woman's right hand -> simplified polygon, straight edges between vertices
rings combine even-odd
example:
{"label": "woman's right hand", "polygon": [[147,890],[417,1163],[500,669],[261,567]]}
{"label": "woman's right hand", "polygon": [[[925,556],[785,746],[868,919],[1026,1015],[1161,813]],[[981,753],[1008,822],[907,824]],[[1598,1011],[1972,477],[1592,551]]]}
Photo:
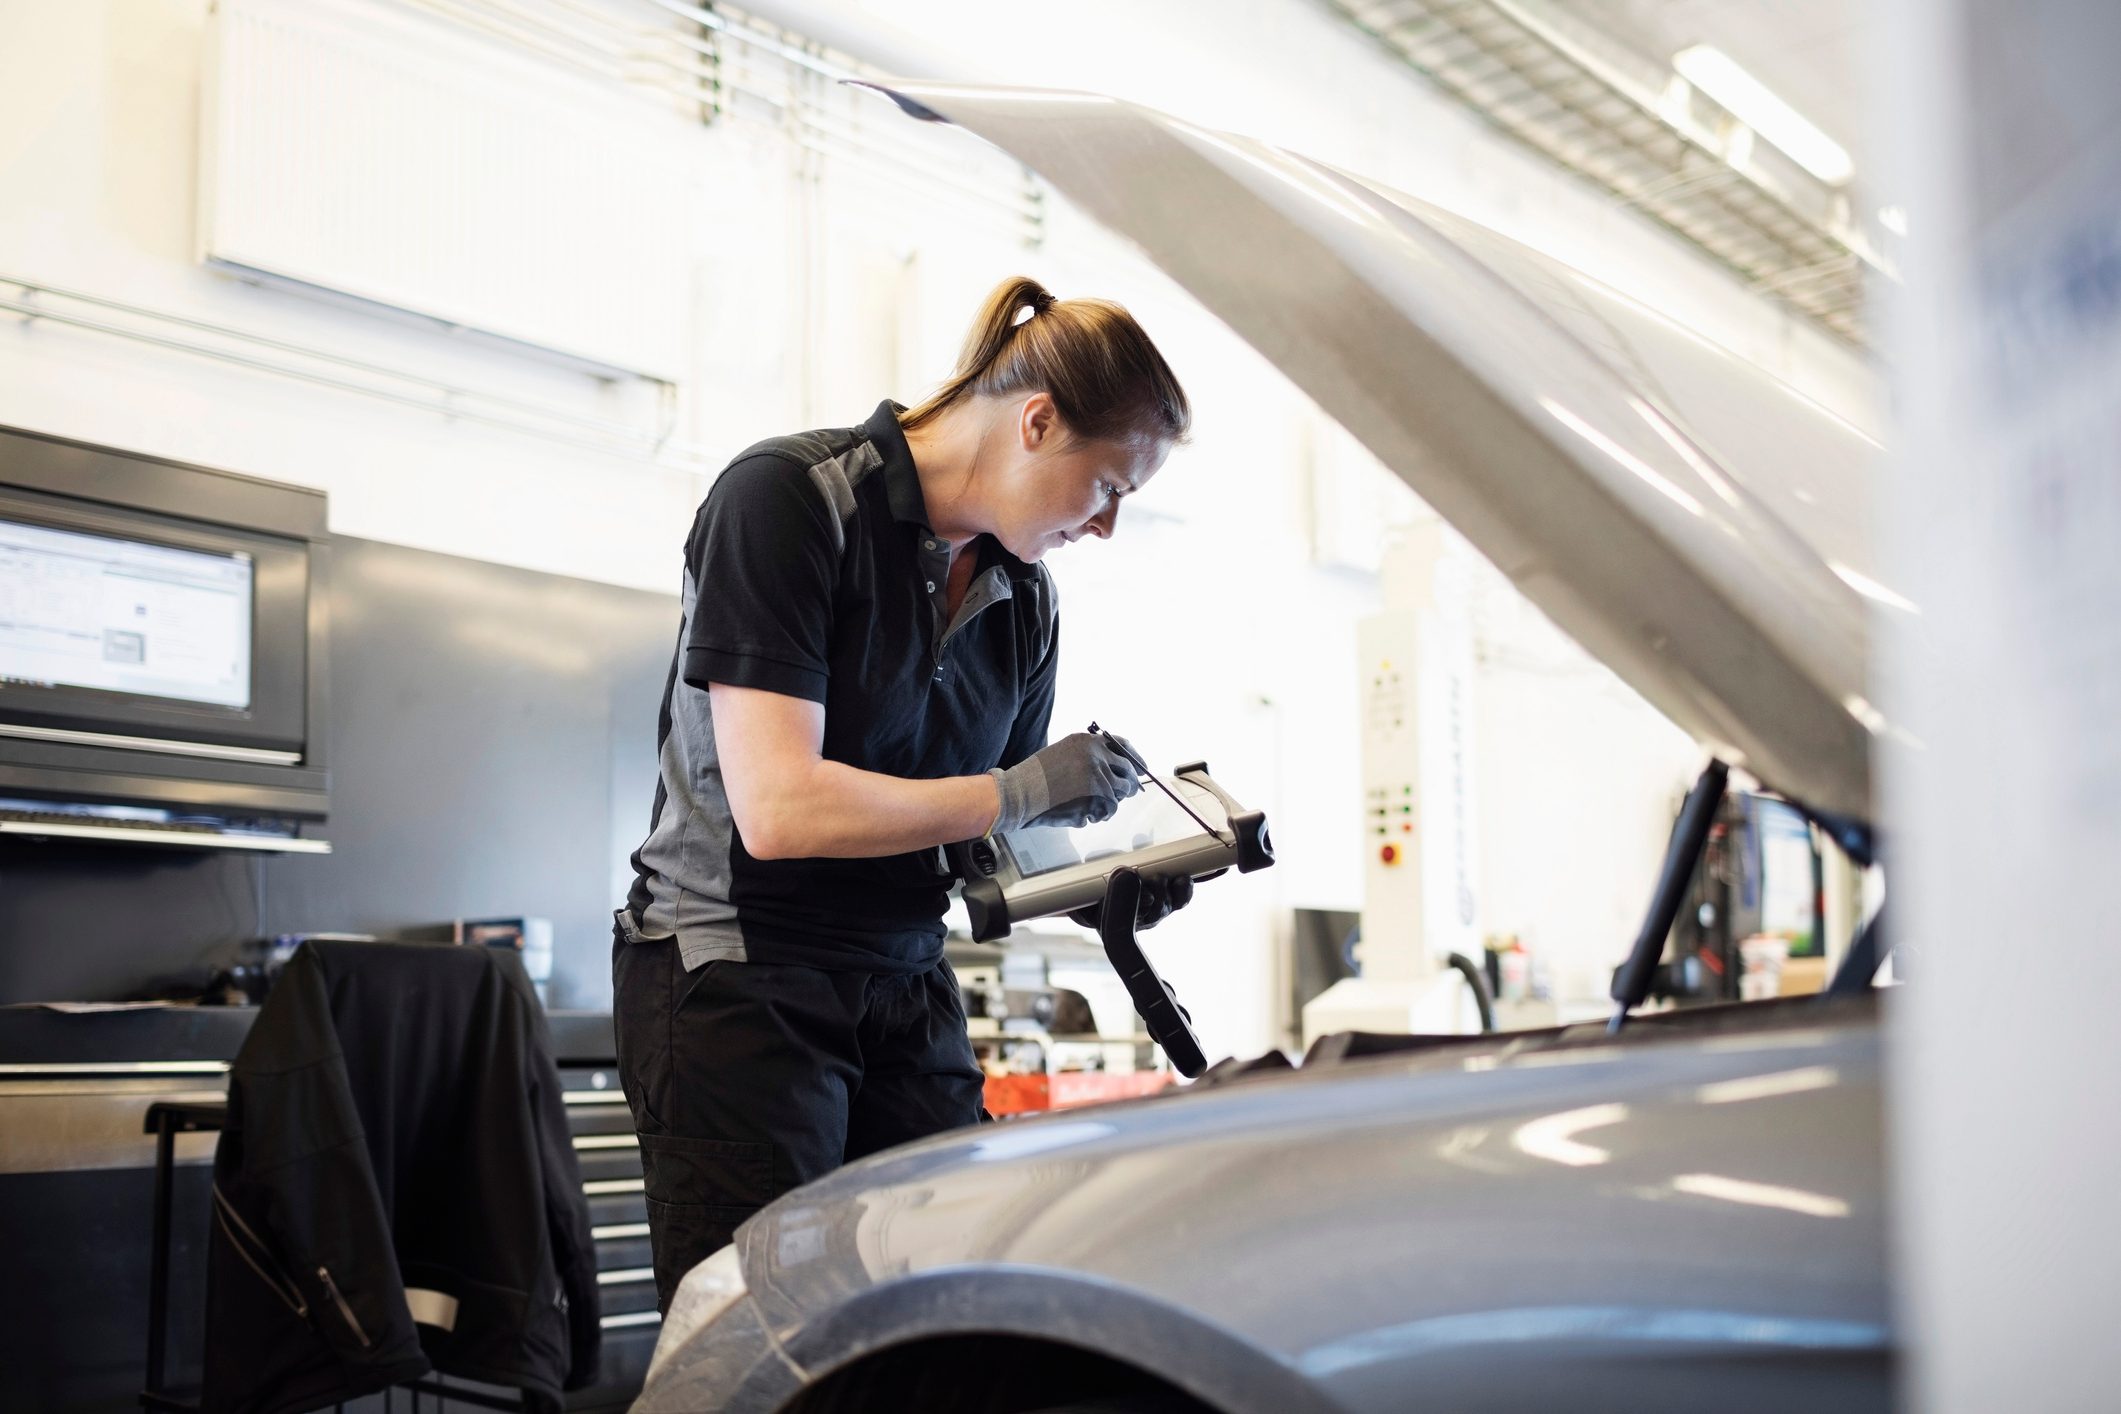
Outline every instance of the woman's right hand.
{"label": "woman's right hand", "polygon": [[1141,783],[1132,765],[1109,746],[1102,736],[1080,731],[1043,748],[1015,766],[990,772],[996,781],[1000,800],[999,815],[987,833],[992,834],[1033,826],[1076,826],[1110,819],[1120,801],[1140,791]]}

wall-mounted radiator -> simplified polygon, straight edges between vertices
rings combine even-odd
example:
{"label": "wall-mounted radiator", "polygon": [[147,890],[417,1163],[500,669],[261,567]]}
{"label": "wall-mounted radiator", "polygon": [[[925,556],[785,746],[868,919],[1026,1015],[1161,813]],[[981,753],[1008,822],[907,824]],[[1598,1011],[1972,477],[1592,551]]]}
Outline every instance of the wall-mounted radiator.
{"label": "wall-mounted radiator", "polygon": [[212,264],[325,290],[553,353],[599,370],[679,382],[688,327],[698,124],[666,105],[370,0],[219,0],[210,29],[202,110],[200,256]]}

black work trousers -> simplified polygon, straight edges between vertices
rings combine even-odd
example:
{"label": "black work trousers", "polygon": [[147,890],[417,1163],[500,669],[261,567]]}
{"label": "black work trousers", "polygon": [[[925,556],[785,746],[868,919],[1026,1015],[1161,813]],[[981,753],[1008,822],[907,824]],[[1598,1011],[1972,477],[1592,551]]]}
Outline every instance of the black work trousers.
{"label": "black work trousers", "polygon": [[716,960],[687,973],[674,940],[629,942],[618,932],[613,949],[614,1009],[620,1079],[639,1136],[659,1310],[667,1310],[678,1282],[696,1264],[730,1241],[736,1227],[780,1195],[866,1154],[983,1119],[983,1076],[970,1046],[958,983],[942,959],[924,974],[898,975]]}

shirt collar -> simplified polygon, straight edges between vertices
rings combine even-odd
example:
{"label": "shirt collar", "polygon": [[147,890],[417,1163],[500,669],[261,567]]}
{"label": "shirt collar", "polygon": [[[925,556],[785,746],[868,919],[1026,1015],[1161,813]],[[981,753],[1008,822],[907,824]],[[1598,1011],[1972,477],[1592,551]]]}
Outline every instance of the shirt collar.
{"label": "shirt collar", "polygon": [[[927,530],[931,527],[915,463],[898,418],[906,409],[888,398],[880,404],[860,429],[880,451],[887,498],[895,520]],[[1011,555],[992,535],[981,536],[982,563],[1002,568],[1010,580],[1019,582],[1037,578],[1038,568]]]}
{"label": "shirt collar", "polygon": [[882,468],[889,504],[895,520],[927,529],[929,524],[925,501],[912,455],[898,418],[906,410],[894,401],[886,398],[860,428],[877,448],[882,458]]}

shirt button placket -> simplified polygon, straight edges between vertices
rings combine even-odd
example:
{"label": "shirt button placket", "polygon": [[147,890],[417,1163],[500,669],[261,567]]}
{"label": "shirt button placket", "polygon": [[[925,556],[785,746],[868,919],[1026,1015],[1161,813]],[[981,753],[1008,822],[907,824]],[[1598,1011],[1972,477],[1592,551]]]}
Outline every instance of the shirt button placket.
{"label": "shirt button placket", "polygon": [[[923,540],[924,549],[929,552],[929,576],[925,581],[926,592],[932,597],[937,591],[937,583],[934,577],[934,561],[943,549],[943,544],[939,538],[929,537]],[[941,683],[945,675],[941,654],[942,622],[942,609],[935,605],[934,610],[937,624],[936,639],[936,660],[933,667],[932,682]]]}

